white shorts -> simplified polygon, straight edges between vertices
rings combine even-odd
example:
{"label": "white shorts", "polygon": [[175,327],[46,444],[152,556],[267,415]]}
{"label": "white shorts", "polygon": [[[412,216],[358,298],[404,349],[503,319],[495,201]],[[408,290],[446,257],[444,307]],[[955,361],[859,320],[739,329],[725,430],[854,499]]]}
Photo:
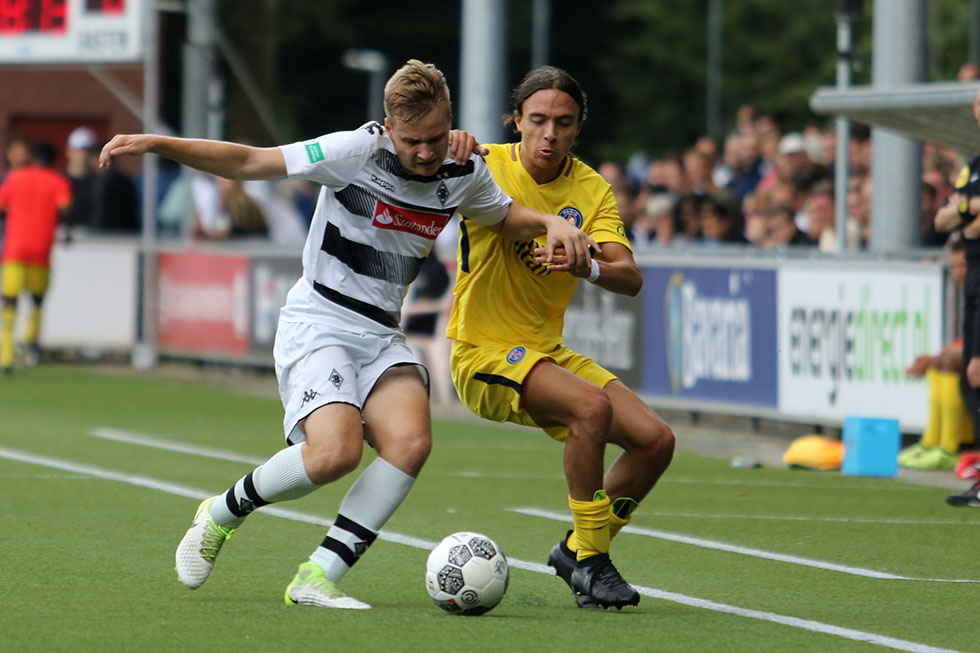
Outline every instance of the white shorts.
{"label": "white shorts", "polygon": [[417,365],[428,387],[428,372],[405,342],[403,334],[397,332],[387,336],[340,331],[335,328],[313,323],[298,323],[279,320],[274,346],[274,358],[281,399],[285,410],[284,431],[288,444],[295,444],[305,441],[306,437],[300,422],[316,409],[327,404],[339,402],[354,405],[360,410],[377,381],[386,370],[401,363]]}

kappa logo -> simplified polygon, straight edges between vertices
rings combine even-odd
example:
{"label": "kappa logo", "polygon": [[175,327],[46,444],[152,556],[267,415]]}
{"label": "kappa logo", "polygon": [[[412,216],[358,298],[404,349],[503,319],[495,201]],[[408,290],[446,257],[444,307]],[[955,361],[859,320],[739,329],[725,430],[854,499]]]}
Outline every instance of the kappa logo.
{"label": "kappa logo", "polygon": [[302,406],[309,402],[313,400],[321,394],[314,389],[309,390],[304,392],[304,398],[303,396]]}
{"label": "kappa logo", "polygon": [[508,363],[515,364],[521,361],[525,357],[526,353],[526,349],[522,346],[516,346],[508,352],[506,359]]}
{"label": "kappa logo", "polygon": [[395,191],[395,186],[391,183],[372,174],[370,180],[375,184],[386,190],[391,191]]}
{"label": "kappa logo", "polygon": [[339,390],[344,382],[344,378],[338,373],[336,369],[332,369],[330,376],[329,374],[328,380]]}
{"label": "kappa logo", "polygon": [[375,209],[373,223],[376,227],[407,232],[432,240],[436,238],[445,226],[448,220],[448,215],[431,213],[397,207],[378,200]]}
{"label": "kappa logo", "polygon": [[445,181],[440,181],[436,191],[437,198],[439,199],[441,206],[445,206],[446,202],[448,199],[450,193],[446,184]]}

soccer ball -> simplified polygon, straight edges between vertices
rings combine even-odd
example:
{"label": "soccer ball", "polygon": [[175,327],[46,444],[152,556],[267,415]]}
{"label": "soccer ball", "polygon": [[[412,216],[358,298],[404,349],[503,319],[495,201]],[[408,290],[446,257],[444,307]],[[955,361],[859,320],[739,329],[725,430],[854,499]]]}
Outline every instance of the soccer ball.
{"label": "soccer ball", "polygon": [[445,537],[430,553],[426,567],[426,587],[435,604],[453,615],[478,615],[486,613],[498,604],[505,594],[509,581],[509,568],[506,558],[500,548],[487,536],[472,532],[458,532]]}

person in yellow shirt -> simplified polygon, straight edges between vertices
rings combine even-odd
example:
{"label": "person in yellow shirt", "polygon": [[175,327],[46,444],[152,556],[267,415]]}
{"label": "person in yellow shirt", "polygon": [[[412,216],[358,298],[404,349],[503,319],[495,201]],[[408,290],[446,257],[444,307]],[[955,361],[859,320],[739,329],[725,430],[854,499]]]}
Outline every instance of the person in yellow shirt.
{"label": "person in yellow shirt", "polygon": [[[532,70],[513,92],[513,124],[521,142],[486,146],[485,159],[499,186],[520,203],[571,220],[598,244],[591,258],[572,266],[559,259],[548,264],[542,255],[543,240],[509,240],[465,218],[461,222],[455,299],[447,334],[453,341],[451,363],[453,382],[464,405],[485,419],[539,427],[564,446],[563,458],[574,528],[552,548],[548,562],[571,588],[580,607],[620,608],[639,603],[639,594],[621,577],[609,558],[610,540],[627,524],[636,505],[644,499],[672,460],[675,436],[665,422],[609,371],[561,344],[564,314],[580,278],[612,292],[635,296],[642,287],[642,274],[635,263],[610,185],[596,172],[570,154],[587,114],[586,96],[574,78],[561,69],[547,66]],[[604,474],[604,452],[607,441],[624,449]]]}

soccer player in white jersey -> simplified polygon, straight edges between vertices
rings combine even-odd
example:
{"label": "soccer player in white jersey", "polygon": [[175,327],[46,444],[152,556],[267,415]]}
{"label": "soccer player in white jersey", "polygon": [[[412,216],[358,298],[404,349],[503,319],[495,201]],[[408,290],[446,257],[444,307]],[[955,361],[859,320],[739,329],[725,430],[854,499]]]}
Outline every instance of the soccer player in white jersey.
{"label": "soccer player in white jersey", "polygon": [[562,247],[569,255],[560,263],[581,273],[591,265],[589,250],[596,242],[563,219],[515,204],[495,183],[481,157],[472,154],[472,138],[453,136],[453,159],[448,158],[452,114],[448,88],[439,69],[412,59],[389,78],[384,91],[385,125],[371,122],[358,129],[273,148],[259,148],[224,142],[145,135],[117,135],[104,146],[99,165],[107,166],[115,156],[153,152],[197,169],[232,179],[298,178],[322,184],[303,255],[303,275],[292,288],[281,312],[273,351],[285,415],[286,447],[220,494],[201,503],[176,553],[176,573],[183,584],[193,589],[205,582],[225,541],[255,508],[300,497],[357,469],[366,440],[379,454],[351,485],[324,540],[302,565],[285,591],[285,603],[359,609],[371,607],[341,591],[336,585],[373,542],[379,530],[405,498],[429,453],[432,440],[425,371],[406,344],[398,323],[402,300],[444,224],[459,209],[476,222],[517,239],[546,235],[550,253]]}

